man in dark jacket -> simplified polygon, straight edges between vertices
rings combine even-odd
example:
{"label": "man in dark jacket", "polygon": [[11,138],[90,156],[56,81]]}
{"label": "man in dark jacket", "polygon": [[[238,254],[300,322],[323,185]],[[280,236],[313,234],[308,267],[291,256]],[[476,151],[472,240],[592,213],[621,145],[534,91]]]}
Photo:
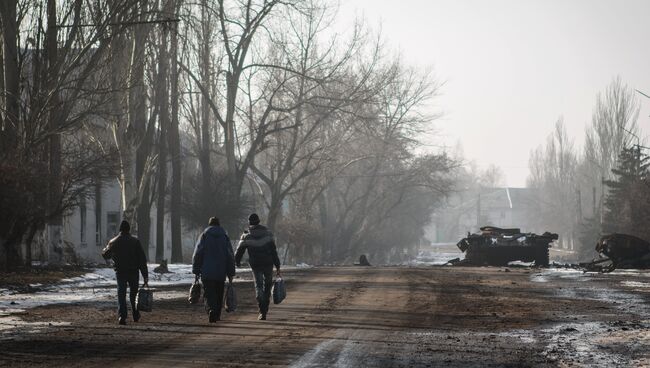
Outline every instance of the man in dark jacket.
{"label": "man in dark jacket", "polygon": [[217,218],[213,217],[209,219],[209,225],[204,231],[197,242],[193,256],[193,274],[201,277],[204,289],[210,324],[220,320],[221,311],[223,303],[223,297],[226,275],[231,282],[235,272],[234,257],[230,240],[225,230],[221,227]]}
{"label": "man in dark jacket", "polygon": [[235,261],[238,267],[245,251],[248,250],[249,262],[254,277],[256,296],[259,308],[258,320],[266,320],[266,318],[270,303],[271,289],[273,281],[273,265],[277,270],[277,275],[280,276],[280,263],[273,235],[265,226],[260,225],[260,220],[258,215],[254,213],[249,216],[249,229],[242,234],[235,256]]}
{"label": "man in dark jacket", "polygon": [[136,298],[138,291],[139,275],[138,270],[142,275],[144,280],[144,284],[148,285],[148,274],[147,263],[145,253],[138,239],[130,235],[130,224],[125,220],[121,222],[119,229],[120,234],[109,241],[108,245],[102,250],[102,256],[106,259],[113,259],[117,282],[119,325],[125,325],[127,316],[126,295],[127,283],[130,291],[130,301],[133,314],[133,321],[138,322],[140,318],[140,314],[136,307]]}

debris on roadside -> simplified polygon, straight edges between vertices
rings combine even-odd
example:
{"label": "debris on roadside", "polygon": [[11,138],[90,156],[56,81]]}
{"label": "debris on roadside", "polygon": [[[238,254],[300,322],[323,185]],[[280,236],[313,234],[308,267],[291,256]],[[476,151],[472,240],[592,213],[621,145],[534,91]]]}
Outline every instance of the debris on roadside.
{"label": "debris on roadside", "polygon": [[623,269],[629,268],[644,269],[650,268],[650,242],[628,234],[615,233],[613,234],[605,235],[600,238],[596,245],[596,251],[600,254],[601,258],[588,263],[581,263],[580,265],[585,271],[602,272],[610,272],[618,268]]}
{"label": "debris on roadside", "polygon": [[466,255],[464,260],[452,263],[456,265],[481,265],[504,266],[513,261],[534,262],[536,266],[549,267],[549,248],[554,240],[558,240],[558,235],[549,232],[539,235],[532,233],[523,233],[517,228],[506,229],[490,226],[480,227],[481,233],[470,234],[457,243],[458,248]]}
{"label": "debris on roadside", "polygon": [[165,259],[164,259],[160,262],[159,266],[155,267],[153,271],[154,273],[158,273],[162,274],[167,273],[172,273],[168,268],[168,261]]}
{"label": "debris on roadside", "polygon": [[359,258],[359,262],[353,264],[356,266],[371,266],[371,265],[367,258],[365,254],[362,254]]}

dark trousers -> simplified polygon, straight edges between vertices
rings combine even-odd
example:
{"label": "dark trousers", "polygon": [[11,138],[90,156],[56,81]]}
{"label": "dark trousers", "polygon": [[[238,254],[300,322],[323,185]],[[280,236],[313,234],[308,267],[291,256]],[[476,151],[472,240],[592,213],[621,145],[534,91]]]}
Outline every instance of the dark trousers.
{"label": "dark trousers", "polygon": [[271,291],[273,280],[273,265],[269,266],[251,268],[254,278],[256,297],[260,313],[265,314],[268,312],[270,301]]}
{"label": "dark trousers", "polygon": [[130,291],[130,300],[132,311],[136,316],[136,298],[138,290],[139,278],[139,274],[137,270],[134,272],[122,272],[116,273],[118,301],[118,313],[119,317],[126,318],[127,316],[126,294],[127,284]]}
{"label": "dark trousers", "polygon": [[204,289],[204,293],[206,308],[207,312],[213,311],[213,314],[218,317],[220,316],[223,305],[225,280],[212,280],[202,279]]}

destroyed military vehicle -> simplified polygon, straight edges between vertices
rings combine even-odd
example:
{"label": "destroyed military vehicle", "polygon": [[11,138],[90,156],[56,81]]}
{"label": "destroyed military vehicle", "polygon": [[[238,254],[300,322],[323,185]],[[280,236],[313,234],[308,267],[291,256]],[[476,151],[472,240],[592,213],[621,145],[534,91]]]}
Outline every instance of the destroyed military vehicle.
{"label": "destroyed military vehicle", "polygon": [[[596,250],[603,258],[588,264],[586,268],[590,270],[611,271],[617,268],[650,268],[650,243],[633,235],[625,234],[615,233],[613,234],[605,235],[601,237],[596,246]],[[595,265],[608,261],[612,261],[609,266],[598,269]]]}
{"label": "destroyed military vehicle", "polygon": [[517,228],[504,229],[491,226],[480,227],[480,233],[471,234],[457,243],[458,248],[465,253],[465,259],[461,264],[504,266],[512,261],[535,262],[535,266],[549,266],[549,250],[553,241],[559,239],[557,234],[546,232],[541,235],[530,233],[523,233]]}

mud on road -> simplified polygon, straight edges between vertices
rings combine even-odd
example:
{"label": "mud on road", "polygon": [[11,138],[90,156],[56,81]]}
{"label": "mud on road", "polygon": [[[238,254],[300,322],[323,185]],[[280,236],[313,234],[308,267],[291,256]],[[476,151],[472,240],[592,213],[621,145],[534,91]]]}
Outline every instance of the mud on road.
{"label": "mud on road", "polygon": [[236,281],[240,309],[216,324],[209,324],[202,306],[186,304],[188,285],[158,288],[153,313],[144,314],[141,322],[117,326],[114,302],[107,300],[41,307],[0,319],[0,366],[23,367],[96,367],[265,366],[314,367],[559,366],[629,366],[650,365],[650,338],[649,275],[637,272],[605,274],[584,274],[578,271],[529,269],[424,267],[418,268],[333,267],[296,270],[285,273],[289,297],[280,305],[272,305],[267,321],[257,321],[251,276],[243,273]]}

